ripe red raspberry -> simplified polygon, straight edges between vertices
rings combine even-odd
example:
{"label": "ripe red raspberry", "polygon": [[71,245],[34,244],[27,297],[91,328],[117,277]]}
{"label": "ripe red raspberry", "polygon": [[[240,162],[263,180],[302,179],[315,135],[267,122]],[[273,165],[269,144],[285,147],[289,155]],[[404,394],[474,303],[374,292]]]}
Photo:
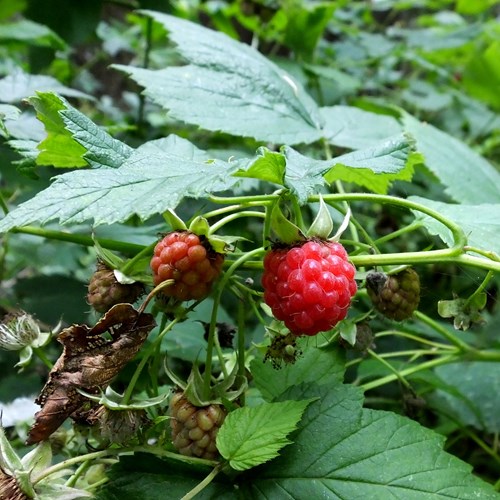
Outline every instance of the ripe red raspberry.
{"label": "ripe red raspberry", "polygon": [[347,252],[340,243],[321,240],[309,240],[289,248],[274,248],[267,253],[264,259],[264,272],[262,278],[262,283],[264,290],[264,300],[271,308],[274,316],[285,323],[289,330],[296,335],[314,335],[322,331],[328,331],[346,316],[352,298],[358,289],[354,279],[355,268],[348,260]]}
{"label": "ripe red raspberry", "polygon": [[173,297],[179,301],[194,300],[201,300],[209,294],[212,285],[221,272],[224,259],[223,254],[216,253],[205,238],[189,231],[175,231],[168,234],[157,243],[150,265],[153,272],[154,285],[158,284],[170,279],[176,280],[174,284],[161,291],[164,296]]}

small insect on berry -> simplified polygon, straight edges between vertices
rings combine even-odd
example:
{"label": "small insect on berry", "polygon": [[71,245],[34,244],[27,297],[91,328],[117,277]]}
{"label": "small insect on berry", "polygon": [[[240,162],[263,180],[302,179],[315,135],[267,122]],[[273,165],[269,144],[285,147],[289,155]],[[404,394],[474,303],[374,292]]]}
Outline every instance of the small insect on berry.
{"label": "small insect on berry", "polygon": [[296,335],[315,335],[320,332],[329,330],[346,317],[351,301],[357,290],[354,267],[348,260],[348,255],[345,249],[340,243],[317,239],[311,239],[293,246],[284,248],[274,247],[264,256],[264,272],[262,278],[262,285],[264,289],[264,300],[271,309],[276,319],[283,321],[289,330]]}

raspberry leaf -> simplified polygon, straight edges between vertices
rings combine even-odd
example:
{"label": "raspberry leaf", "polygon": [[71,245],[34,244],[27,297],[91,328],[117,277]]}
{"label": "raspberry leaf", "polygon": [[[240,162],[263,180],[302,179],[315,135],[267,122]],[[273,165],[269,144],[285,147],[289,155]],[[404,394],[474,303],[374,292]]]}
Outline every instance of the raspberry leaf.
{"label": "raspberry leaf", "polygon": [[279,399],[319,398],[305,410],[300,427],[294,434],[294,443],[283,449],[278,457],[252,477],[251,481],[240,484],[240,491],[249,497],[256,493],[267,498],[273,498],[287,492],[297,498],[403,498],[408,499],[445,498],[472,499],[476,498],[493,499],[498,497],[491,485],[472,475],[470,465],[443,451],[444,437],[425,428],[410,419],[388,412],[362,409],[363,396],[360,388],[344,385],[334,387],[312,383],[292,388]]}
{"label": "raspberry leaf", "polygon": [[152,155],[147,147],[139,147],[125,162],[119,169],[109,168],[69,172],[58,176],[52,185],[8,214],[0,223],[0,231],[5,231],[17,226],[21,226],[35,222],[45,223],[57,219],[63,224],[94,220],[94,225],[110,224],[127,220],[131,215],[136,214],[143,219],[177,206],[184,197],[202,197],[212,192],[222,191],[231,188],[238,180],[230,175],[237,169],[237,165],[217,160],[210,162],[187,159],[170,152],[162,152]]}
{"label": "raspberry leaf", "polygon": [[252,137],[259,140],[290,144],[311,143],[321,138],[321,118],[315,103],[302,86],[285,71],[251,47],[235,40],[222,33],[211,30],[191,22],[160,13],[146,10],[141,12],[151,17],[167,29],[170,40],[176,44],[178,52],[190,63],[186,66],[153,70],[120,65],[113,66],[130,75],[132,79],[145,88],[144,94],[160,105],[169,110],[169,114],[174,118],[197,125],[207,130],[224,132],[237,136]]}
{"label": "raspberry leaf", "polygon": [[38,165],[52,165],[58,167],[80,167],[90,165],[95,168],[103,166],[110,167],[119,167],[132,153],[133,149],[120,141],[113,138],[87,117],[75,109],[62,97],[50,92],[37,92],[37,96],[27,99],[36,109],[38,119],[44,123],[48,137],[37,146],[41,150],[36,160]]}
{"label": "raspberry leaf", "polygon": [[265,403],[255,407],[249,407],[239,408],[229,413],[217,435],[217,447],[222,456],[227,460],[233,469],[241,471],[254,467],[275,458],[280,450],[291,442],[286,436],[296,428],[304,411],[313,399],[297,401],[289,401],[274,403]]}

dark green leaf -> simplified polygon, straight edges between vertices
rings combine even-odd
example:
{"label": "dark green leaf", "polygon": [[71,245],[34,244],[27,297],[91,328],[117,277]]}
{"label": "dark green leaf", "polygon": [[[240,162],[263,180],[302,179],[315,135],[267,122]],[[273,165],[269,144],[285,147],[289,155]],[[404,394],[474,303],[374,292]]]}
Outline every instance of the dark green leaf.
{"label": "dark green leaf", "polygon": [[281,449],[291,442],[287,437],[289,433],[296,429],[303,412],[311,400],[303,400],[301,401],[288,401],[273,403],[265,403],[255,407],[246,407],[237,409],[229,413],[217,435],[217,447],[222,456],[227,460],[233,469],[241,471],[259,465],[276,457]]}
{"label": "dark green leaf", "polygon": [[472,475],[470,466],[443,451],[444,438],[413,421],[393,413],[361,409],[362,395],[360,390],[351,386],[340,386],[334,387],[311,385],[292,388],[283,398],[298,399],[305,397],[318,397],[318,401],[312,403],[305,412],[299,429],[294,435],[294,443],[283,449],[280,456],[254,474],[249,481],[239,485],[245,498],[327,498],[336,499],[369,498],[375,500],[391,498],[408,500],[426,500],[430,498],[483,499],[497,499],[498,495],[491,486]]}
{"label": "dark green leaf", "polygon": [[[344,352],[332,345],[323,348],[315,349],[307,349],[302,357],[299,357],[294,365],[286,365],[278,371],[269,362],[265,363],[260,359],[256,359],[252,362],[251,369],[255,384],[261,392],[265,399],[270,400],[277,398],[290,387],[306,382],[315,382],[327,384],[332,387],[341,383],[344,375]],[[297,339],[298,349],[307,342],[303,339]]]}
{"label": "dark green leaf", "polygon": [[435,369],[437,375],[449,385],[453,390],[447,390],[441,389],[437,391],[432,399],[434,404],[439,404],[439,408],[443,409],[445,413],[460,421],[464,425],[469,425],[491,434],[500,432],[500,400],[494,396],[500,393],[500,364],[493,362],[463,362],[446,365]]}
{"label": "dark green leaf", "polygon": [[213,31],[191,22],[156,12],[143,11],[165,27],[169,33],[169,38],[177,45],[177,49],[190,64],[180,67],[171,67],[160,70],[152,70],[127,66],[115,66],[125,72],[146,89],[144,93],[154,101],[169,110],[169,114],[176,119],[195,124],[207,130],[220,131],[239,136],[253,137],[259,140],[290,144],[309,143],[321,138],[321,119],[316,105],[298,82],[294,81],[290,75],[249,46],[238,42],[221,33]]}
{"label": "dark green leaf", "polygon": [[274,152],[264,147],[258,149],[256,158],[249,161],[248,165],[236,174],[242,177],[248,177],[283,185],[284,181],[284,176],[286,164],[285,158],[283,154],[278,152]]}

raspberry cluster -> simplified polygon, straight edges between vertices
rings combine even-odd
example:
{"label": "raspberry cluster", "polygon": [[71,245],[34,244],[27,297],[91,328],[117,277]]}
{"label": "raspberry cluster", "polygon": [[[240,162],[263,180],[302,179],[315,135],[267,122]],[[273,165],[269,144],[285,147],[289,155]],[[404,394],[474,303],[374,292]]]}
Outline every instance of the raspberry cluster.
{"label": "raspberry cluster", "polygon": [[180,301],[193,300],[201,300],[209,294],[212,285],[221,272],[224,259],[223,255],[214,251],[206,239],[190,231],[175,231],[168,234],[156,244],[151,262],[154,284],[158,285],[166,280],[172,279],[176,282],[171,286],[165,288],[161,293],[167,297],[172,297]]}
{"label": "raspberry cluster", "polygon": [[355,268],[348,260],[347,252],[340,243],[321,240],[309,240],[292,247],[271,249],[264,258],[264,272],[262,278],[262,285],[264,289],[264,300],[271,309],[276,319],[283,321],[289,330],[296,335],[314,335],[322,331],[328,331],[346,316],[352,298],[358,289],[354,279]]}
{"label": "raspberry cluster", "polygon": [[390,319],[401,321],[410,318],[418,306],[420,299],[420,282],[418,274],[411,268],[406,268],[397,274],[389,275],[380,272],[372,271],[367,275],[366,281],[368,294],[372,302],[376,309]]}
{"label": "raspberry cluster", "polygon": [[218,451],[216,447],[216,436],[218,431],[225,419],[227,412],[223,406],[216,404],[212,404],[202,407],[198,407],[191,404],[182,392],[177,392],[172,397],[169,404],[170,421],[171,425],[173,446],[183,455],[208,459],[216,459],[218,456]]}
{"label": "raspberry cluster", "polygon": [[144,287],[142,283],[122,284],[117,281],[114,271],[105,264],[100,262],[97,267],[96,271],[92,276],[88,285],[87,301],[98,313],[106,313],[110,308],[119,303],[134,303],[144,292]]}

